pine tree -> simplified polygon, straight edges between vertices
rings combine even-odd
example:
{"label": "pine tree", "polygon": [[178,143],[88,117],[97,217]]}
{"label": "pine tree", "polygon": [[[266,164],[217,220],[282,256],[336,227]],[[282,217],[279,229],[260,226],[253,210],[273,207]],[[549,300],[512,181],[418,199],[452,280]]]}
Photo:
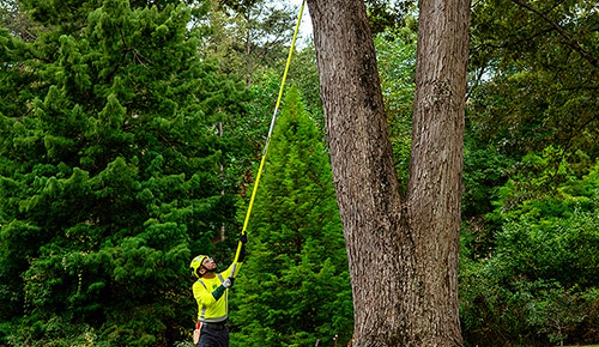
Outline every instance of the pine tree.
{"label": "pine tree", "polygon": [[292,88],[288,92],[273,135],[263,177],[260,184],[249,226],[249,253],[244,270],[235,285],[235,301],[240,305],[232,314],[233,323],[240,332],[233,335],[232,346],[313,346],[318,339],[329,346],[336,333],[348,340],[352,325],[351,292],[341,223],[336,203],[328,155],[321,140],[321,135],[315,123],[304,109],[296,89]]}
{"label": "pine tree", "polygon": [[220,138],[214,124],[241,110],[241,86],[219,74],[215,67],[197,56],[200,38],[186,27],[191,17],[189,8],[161,0],[157,6],[145,7],[145,2],[129,2],[124,0],[88,1],[28,1],[23,6],[43,27],[31,42],[25,42],[6,31],[0,31],[1,82],[0,123],[0,303],[0,341],[9,338],[17,345],[22,338],[42,344],[50,340],[56,345],[73,345],[73,340],[89,335],[112,346],[170,346],[190,329],[195,308],[189,292],[187,266],[193,254],[212,251],[211,239],[224,223],[234,222],[234,200],[220,169],[228,150],[227,140]]}

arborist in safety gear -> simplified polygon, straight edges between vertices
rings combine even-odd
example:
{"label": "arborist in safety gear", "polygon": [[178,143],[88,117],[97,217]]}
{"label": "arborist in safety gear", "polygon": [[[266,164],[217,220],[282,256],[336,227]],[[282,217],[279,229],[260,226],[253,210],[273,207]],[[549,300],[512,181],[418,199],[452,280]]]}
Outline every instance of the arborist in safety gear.
{"label": "arborist in safety gear", "polygon": [[194,297],[198,305],[198,320],[194,334],[194,344],[198,347],[229,347],[229,329],[227,325],[228,311],[228,298],[229,290],[233,285],[235,277],[245,258],[245,245],[247,241],[247,234],[242,233],[239,239],[238,249],[234,261],[224,272],[216,273],[217,265],[213,259],[206,255],[197,255],[191,262],[190,266],[191,276],[196,279],[192,287]]}

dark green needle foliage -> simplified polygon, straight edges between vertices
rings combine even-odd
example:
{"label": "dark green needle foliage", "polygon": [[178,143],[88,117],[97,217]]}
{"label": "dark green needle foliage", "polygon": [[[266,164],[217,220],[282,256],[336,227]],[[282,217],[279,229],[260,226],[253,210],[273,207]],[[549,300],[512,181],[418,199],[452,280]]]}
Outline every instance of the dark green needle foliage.
{"label": "dark green needle foliage", "polygon": [[0,344],[70,346],[89,341],[98,346],[169,346],[187,336],[195,308],[190,299],[187,265],[193,252],[209,252],[214,230],[234,219],[234,204],[220,167],[228,150],[227,141],[218,136],[215,124],[240,111],[241,88],[223,76],[212,65],[198,58],[197,49],[201,38],[188,30],[191,10],[178,2],[162,1],[157,5],[121,0],[91,1],[25,1],[20,8],[38,23],[34,38],[28,42],[0,28],[0,155],[0,328]]}
{"label": "dark green needle foliage", "polygon": [[249,253],[245,268],[236,284],[235,300],[240,305],[233,313],[233,321],[238,332],[233,336],[233,346],[313,346],[318,339],[322,345],[332,345],[335,334],[346,343],[351,336],[353,318],[349,277],[341,222],[336,202],[329,159],[317,125],[304,109],[296,89],[292,88],[287,93],[272,139],[249,227]]}

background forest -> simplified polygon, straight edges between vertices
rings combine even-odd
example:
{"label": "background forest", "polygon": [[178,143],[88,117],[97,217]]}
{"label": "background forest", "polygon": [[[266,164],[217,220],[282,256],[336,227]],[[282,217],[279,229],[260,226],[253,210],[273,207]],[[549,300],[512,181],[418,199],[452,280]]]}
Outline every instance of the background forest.
{"label": "background forest", "polygon": [[[0,0],[0,346],[189,346],[197,307],[192,296],[187,264],[197,254],[212,254],[222,268],[231,261],[274,107],[298,9],[281,0]],[[459,294],[463,337],[467,346],[538,346],[599,343],[599,78],[599,8],[593,2],[578,0],[485,0],[473,2],[467,103]],[[248,230],[248,258],[232,291],[232,346],[345,346],[352,337],[353,312],[346,255],[326,146],[315,53],[307,36],[293,57],[288,84]],[[368,0],[369,11],[398,172],[407,172],[414,90],[417,8],[414,2]]]}

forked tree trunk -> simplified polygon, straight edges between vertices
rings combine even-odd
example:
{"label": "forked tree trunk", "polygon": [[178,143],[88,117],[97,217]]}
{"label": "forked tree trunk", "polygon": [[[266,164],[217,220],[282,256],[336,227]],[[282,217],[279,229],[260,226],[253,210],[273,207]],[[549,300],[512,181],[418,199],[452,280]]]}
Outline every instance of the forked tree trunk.
{"label": "forked tree trunk", "polygon": [[422,0],[420,6],[417,78],[414,117],[410,177],[405,198],[400,195],[384,111],[373,42],[363,0],[307,0],[313,23],[315,43],[334,179],[347,246],[354,300],[355,326],[353,347],[398,346],[461,346],[462,342],[459,324],[457,289],[464,109],[470,2],[465,0]]}

